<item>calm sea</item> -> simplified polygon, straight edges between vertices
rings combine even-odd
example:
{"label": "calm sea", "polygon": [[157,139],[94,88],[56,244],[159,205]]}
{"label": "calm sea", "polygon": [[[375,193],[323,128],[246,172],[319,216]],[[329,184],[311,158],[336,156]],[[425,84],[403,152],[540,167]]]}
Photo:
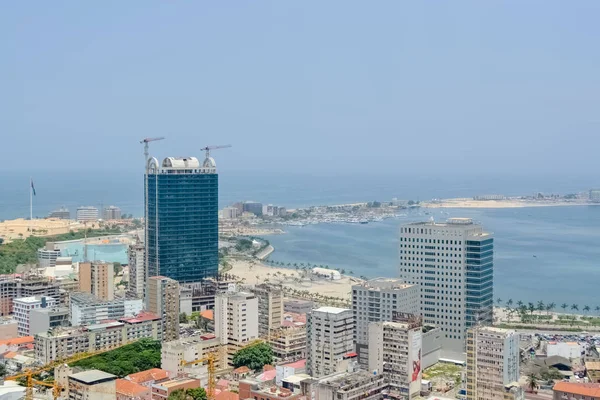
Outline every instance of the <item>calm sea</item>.
{"label": "calm sea", "polygon": [[[496,235],[495,276],[495,297],[517,300],[600,305],[598,286],[600,279],[600,208],[586,206],[488,210],[458,210],[430,211],[437,221],[452,217],[470,217],[482,223]],[[419,199],[469,197],[479,194],[501,193],[507,195],[533,194],[539,192],[575,192],[599,185],[594,177],[483,177],[479,176],[439,177],[381,175],[373,176],[315,176],[266,173],[222,173],[220,177],[220,205],[224,206],[240,200],[252,200],[281,205],[289,208],[319,204],[336,204],[359,201],[386,200],[396,197],[403,199]],[[309,262],[352,270],[358,276],[396,276],[398,263],[398,228],[401,223],[427,219],[431,216],[421,211],[402,218],[364,225],[323,225],[286,228],[288,234],[269,238],[276,248],[273,259],[289,262]],[[101,172],[8,172],[4,169],[0,174],[0,220],[29,216],[29,176],[33,177],[37,193],[34,199],[34,216],[42,217],[64,204],[74,213],[78,205],[117,205],[125,212],[141,217],[143,208],[143,174],[129,171]]]}

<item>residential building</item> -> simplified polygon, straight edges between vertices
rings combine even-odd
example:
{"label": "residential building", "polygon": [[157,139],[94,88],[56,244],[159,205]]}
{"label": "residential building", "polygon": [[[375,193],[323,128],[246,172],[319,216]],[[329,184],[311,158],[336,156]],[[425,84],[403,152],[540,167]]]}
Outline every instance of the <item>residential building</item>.
{"label": "residential building", "polygon": [[198,282],[209,277],[215,277],[218,272],[218,176],[214,159],[208,156],[202,164],[194,157],[179,158],[167,157],[160,165],[156,158],[152,158],[148,161],[145,186],[146,246],[148,276],[165,276],[183,283]]}
{"label": "residential building", "polygon": [[167,400],[170,394],[177,390],[194,389],[200,387],[200,379],[180,378],[174,379],[159,383],[152,384],[152,400]]}
{"label": "residential building", "polygon": [[154,384],[163,382],[169,380],[169,372],[165,370],[157,368],[152,368],[152,369],[141,371],[140,372],[127,375],[124,379],[128,380],[137,384],[150,388]]}
{"label": "residential building", "polygon": [[151,387],[146,387],[128,380],[126,379],[116,379],[116,400],[151,400]]}
{"label": "residential building", "polygon": [[54,242],[47,242],[44,248],[38,249],[37,252],[38,261],[40,268],[55,267],[57,258],[60,257],[61,253],[59,249],[56,248]]}
{"label": "residential building", "polygon": [[55,307],[57,302],[54,298],[45,296],[37,297],[32,296],[32,297],[19,298],[14,300],[14,317],[17,321],[18,325],[18,336],[30,336],[30,314],[32,310],[40,308]]}
{"label": "residential building", "polygon": [[589,200],[592,202],[596,203],[600,203],[600,189],[591,189],[589,193]]}
{"label": "residential building", "polygon": [[59,299],[59,286],[57,282],[50,281],[48,278],[38,276],[16,277],[12,275],[0,275],[0,316],[7,316],[13,313],[13,302],[15,298],[30,297],[40,297],[45,296]]}
{"label": "residential building", "polygon": [[85,293],[89,293],[97,297],[102,300],[114,300],[114,267],[112,263],[100,262],[81,262],[79,265],[79,290]]}
{"label": "residential building", "polygon": [[585,367],[586,373],[588,378],[591,383],[600,383],[600,361],[586,361],[585,363]]}
{"label": "residential building", "polygon": [[132,298],[116,298],[113,300],[102,300],[90,294],[77,292],[71,294],[69,308],[71,325],[75,326],[96,324],[105,320],[114,320],[125,317],[131,317],[139,314],[143,308],[143,303],[142,299]]}
{"label": "residential building", "polygon": [[310,300],[293,299],[289,299],[284,301],[284,311],[293,313],[302,314],[307,314],[311,312],[314,306],[314,302]]}
{"label": "residential building", "polygon": [[589,383],[567,382],[557,382],[553,388],[553,400],[600,400],[600,383]]}
{"label": "residential building", "polygon": [[42,332],[46,332],[50,329],[61,327],[67,327],[69,324],[69,308],[65,307],[48,307],[35,309],[30,311],[30,327],[29,334],[34,335]]}
{"label": "residential building", "polygon": [[121,218],[121,209],[118,207],[112,205],[103,209],[103,219],[108,220],[120,220]]}
{"label": "residential building", "polygon": [[422,325],[419,317],[415,316],[413,320],[408,320],[404,322],[373,322],[369,324],[369,344],[368,363],[369,371],[378,374],[382,374],[390,385],[390,392],[396,393],[398,398],[412,399],[420,396],[422,372]]}
{"label": "residential building", "polygon": [[258,328],[260,337],[268,337],[272,332],[281,328],[283,317],[283,296],[282,289],[272,285],[263,283],[257,285],[253,288],[251,290],[256,296],[258,300]]}
{"label": "residential building", "polygon": [[401,279],[387,278],[377,278],[352,286],[352,305],[356,327],[354,339],[359,362],[364,368],[369,362],[368,348],[369,340],[369,324],[373,322],[392,321],[393,312],[402,312],[412,314],[420,314],[420,295],[418,285],[408,284]]}
{"label": "residential building", "polygon": [[291,361],[306,358],[307,335],[306,322],[306,314],[286,313],[285,312],[281,330],[270,337],[268,341],[273,351],[275,357],[279,360]]}
{"label": "residential building", "polygon": [[144,298],[145,285],[147,280],[145,264],[145,245],[138,243],[136,244],[132,244],[128,246],[128,261],[129,273],[128,294],[133,297]]}
{"label": "residential building", "polygon": [[299,374],[303,374],[306,370],[306,360],[302,359],[292,363],[282,364],[276,366],[276,382],[275,382],[277,386],[281,386],[283,380],[291,376]]}
{"label": "residential building", "polygon": [[81,352],[88,352],[108,349],[136,341],[143,338],[160,339],[160,318],[155,314],[144,312],[132,318],[122,318],[116,321],[112,321],[86,326],[81,326],[69,328],[58,328],[36,334],[34,346],[36,358],[46,364],[56,360],[66,358]]}
{"label": "residential building", "polygon": [[252,379],[245,379],[239,382],[239,398],[242,399],[269,400],[306,400],[306,396],[299,393],[294,393],[289,389],[265,383]]}
{"label": "residential building", "polygon": [[[161,368],[169,372],[169,376],[174,377],[184,372],[187,367],[192,368],[204,362],[198,362],[194,363],[194,361],[205,359],[210,354],[216,354],[216,363],[217,369],[222,369],[226,367],[226,361],[225,352],[221,351],[221,344],[219,339],[213,334],[207,334],[200,336],[194,336],[167,342],[163,342],[161,353]],[[187,365],[183,364],[191,363]]]}
{"label": "residential building", "polygon": [[179,325],[180,303],[179,297],[180,293],[179,283],[173,279],[162,276],[151,276],[147,282],[146,305],[146,309],[162,317],[162,321],[163,341],[169,341],[179,339]]}
{"label": "residential building", "polygon": [[350,373],[344,372],[325,377],[319,380],[313,387],[316,400],[379,400],[383,398],[383,392],[388,386],[383,375],[375,375],[368,372],[360,371]]}
{"label": "residential building", "polygon": [[215,334],[219,339],[222,345],[228,345],[228,357],[230,362],[235,352],[259,337],[258,320],[258,299],[253,293],[237,292],[226,292],[224,293],[218,293],[215,298],[214,320],[215,328]]}
{"label": "residential building", "polygon": [[49,213],[48,218],[66,219],[70,219],[70,211],[66,208],[64,206],[59,209],[53,211]]}
{"label": "residential building", "polygon": [[18,337],[18,322],[16,319],[9,317],[2,317],[0,320],[0,341],[11,339]]}
{"label": "residential building", "polygon": [[519,335],[513,330],[482,326],[477,326],[469,329],[467,333],[467,371],[466,378],[467,400],[521,400],[525,397],[518,383],[520,377],[519,368]]}
{"label": "residential building", "polygon": [[99,218],[99,212],[97,208],[92,206],[82,206],[77,208],[76,214],[76,218],[78,222],[97,221]]}
{"label": "residential building", "polygon": [[116,397],[116,381],[117,377],[111,374],[98,370],[89,370],[73,374],[68,376],[68,396],[69,400],[114,400]]}
{"label": "residential building", "polygon": [[234,207],[224,207],[222,211],[222,218],[231,220],[232,219],[236,219],[238,216],[238,209]]}
{"label": "residential building", "polygon": [[256,216],[262,216],[263,212],[263,207],[262,203],[255,202],[251,201],[248,201],[243,204],[243,212],[247,212],[255,215]]}
{"label": "residential building", "polygon": [[340,371],[344,364],[342,362],[349,354],[354,352],[353,337],[355,324],[352,310],[333,307],[322,307],[311,312],[308,317],[307,332],[307,373],[316,378],[335,373]]}
{"label": "residential building", "polygon": [[467,218],[449,218],[446,223],[428,222],[412,223],[401,227],[400,248],[400,277],[410,284],[419,285],[421,314],[425,324],[439,327],[444,335],[442,343],[442,352],[445,358],[464,360],[464,354],[466,329],[478,323],[492,323],[493,292],[493,236],[489,233],[484,231],[482,226]]}

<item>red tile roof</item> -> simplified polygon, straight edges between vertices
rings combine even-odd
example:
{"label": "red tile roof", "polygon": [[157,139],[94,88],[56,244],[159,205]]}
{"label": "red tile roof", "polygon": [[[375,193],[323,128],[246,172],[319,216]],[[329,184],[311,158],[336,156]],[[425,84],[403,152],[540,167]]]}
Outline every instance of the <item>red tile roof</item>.
{"label": "red tile roof", "polygon": [[123,394],[129,396],[138,396],[150,392],[150,389],[137,383],[130,381],[126,379],[116,379],[116,393]]}
{"label": "red tile roof", "polygon": [[118,321],[132,323],[137,323],[154,320],[160,320],[159,316],[155,314],[150,312],[142,311],[137,316],[128,318],[122,318]]}
{"label": "red tile roof", "polygon": [[600,398],[600,383],[585,383],[563,382],[557,382],[553,388],[554,391],[558,391],[584,396],[588,396],[598,398]]}
{"label": "red tile roof", "polygon": [[235,393],[228,391],[223,391],[221,392],[215,396],[215,400],[239,400],[239,395]]}
{"label": "red tile roof", "polygon": [[283,365],[285,367],[293,368],[295,369],[304,368],[306,365],[306,359],[303,359],[292,363]]}
{"label": "red tile roof", "polygon": [[168,371],[159,368],[155,368],[128,375],[126,379],[136,383],[144,383],[150,381],[157,381],[161,380],[168,379]]}
{"label": "red tile roof", "polygon": [[204,318],[209,320],[213,320],[214,318],[214,314],[213,310],[206,310],[201,312],[200,311],[200,316]]}
{"label": "red tile roof", "polygon": [[233,370],[232,372],[235,373],[239,374],[248,373],[251,371],[247,366],[242,366],[238,368]]}
{"label": "red tile roof", "polygon": [[34,337],[32,336],[24,336],[26,337],[10,338],[12,339],[2,340],[0,341],[0,345],[9,345],[7,346],[16,345],[26,345],[32,343],[34,343]]}

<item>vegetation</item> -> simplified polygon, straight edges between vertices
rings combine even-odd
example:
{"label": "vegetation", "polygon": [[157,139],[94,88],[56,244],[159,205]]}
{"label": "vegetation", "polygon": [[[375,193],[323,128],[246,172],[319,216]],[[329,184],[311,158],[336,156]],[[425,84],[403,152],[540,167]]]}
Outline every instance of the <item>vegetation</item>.
{"label": "vegetation", "polygon": [[237,240],[235,247],[235,249],[239,252],[241,252],[249,250],[252,248],[252,240],[250,240],[245,238],[241,238]]}
{"label": "vegetation", "polygon": [[537,376],[534,374],[530,374],[527,378],[527,384],[528,386],[532,392],[536,390],[539,385],[538,386]]}
{"label": "vegetation", "polygon": [[74,362],[70,366],[74,367],[76,366],[85,369],[98,369],[115,375],[122,378],[127,375],[153,368],[160,368],[161,362],[161,345],[159,341],[148,339],[140,339],[140,340],[113,350]]}
{"label": "vegetation", "polygon": [[271,347],[267,343],[262,342],[253,344],[241,349],[234,354],[233,363],[236,368],[243,366],[247,366],[250,370],[261,370],[264,365],[271,364],[273,361],[273,352]]}
{"label": "vegetation", "polygon": [[[85,233],[83,230],[78,232],[71,231],[66,234],[52,236],[38,237],[34,236],[23,239],[19,239],[6,243],[0,245],[0,274],[9,274],[15,272],[17,265],[22,264],[32,264],[37,263],[37,250],[45,246],[46,242],[52,242],[70,240],[74,240],[84,238]],[[96,237],[114,234],[119,234],[122,232],[117,228],[111,228],[107,226],[103,229],[92,230],[90,227],[87,231],[87,237]]]}
{"label": "vegetation", "polygon": [[173,392],[168,396],[168,400],[206,400],[207,396],[206,391],[202,388],[196,388],[192,389],[183,389],[177,390]]}
{"label": "vegetation", "polygon": [[118,262],[114,262],[113,265],[114,271],[114,275],[116,276],[120,274],[123,270],[122,264]]}
{"label": "vegetation", "polygon": [[446,363],[439,362],[428,368],[423,372],[423,378],[430,379],[439,377],[456,382],[458,380],[460,380],[462,368],[459,366],[454,364]]}

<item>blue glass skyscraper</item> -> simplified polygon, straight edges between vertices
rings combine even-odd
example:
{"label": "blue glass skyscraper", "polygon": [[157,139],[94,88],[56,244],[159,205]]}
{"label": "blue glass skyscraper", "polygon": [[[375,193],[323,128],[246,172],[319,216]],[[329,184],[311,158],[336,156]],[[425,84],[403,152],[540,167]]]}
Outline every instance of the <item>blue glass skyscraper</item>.
{"label": "blue glass skyscraper", "polygon": [[218,270],[218,176],[214,160],[209,157],[201,165],[196,157],[177,158],[168,156],[160,165],[156,157],[148,160],[145,184],[146,246],[148,276],[165,276],[183,283],[199,282],[207,277],[216,277]]}

